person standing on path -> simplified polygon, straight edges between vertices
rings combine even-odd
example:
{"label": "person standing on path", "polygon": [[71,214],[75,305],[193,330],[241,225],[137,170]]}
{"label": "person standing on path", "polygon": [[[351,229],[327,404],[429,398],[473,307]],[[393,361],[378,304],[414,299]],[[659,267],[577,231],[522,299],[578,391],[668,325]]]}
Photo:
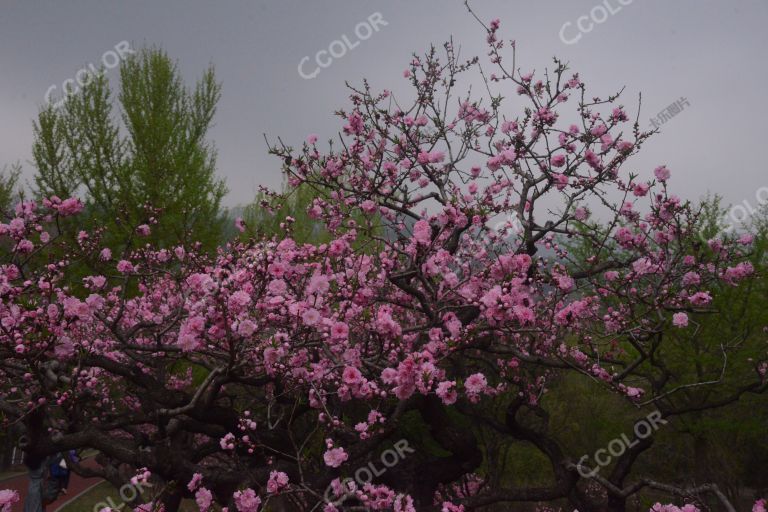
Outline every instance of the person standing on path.
{"label": "person standing on path", "polygon": [[70,477],[71,473],[71,470],[69,466],[70,461],[74,463],[80,462],[80,458],[78,455],[77,451],[73,449],[68,452],[66,460],[67,469],[67,473],[65,478],[62,482],[63,493],[66,494],[66,490],[69,486]]}
{"label": "person standing on path", "polygon": [[69,460],[76,462],[79,460],[74,450],[71,450],[66,457],[63,453],[59,452],[49,459],[48,465],[50,478],[56,481],[59,493],[66,495],[71,473],[68,463]]}
{"label": "person standing on path", "polygon": [[24,462],[28,469],[29,473],[29,486],[27,495],[24,504],[24,512],[45,512],[45,507],[43,501],[43,491],[44,479],[46,472],[46,457],[28,453],[25,457]]}

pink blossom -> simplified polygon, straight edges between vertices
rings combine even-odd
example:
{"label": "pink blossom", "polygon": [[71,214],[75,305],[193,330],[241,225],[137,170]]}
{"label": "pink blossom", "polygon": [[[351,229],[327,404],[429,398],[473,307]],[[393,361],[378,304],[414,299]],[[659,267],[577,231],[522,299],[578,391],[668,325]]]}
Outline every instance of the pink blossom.
{"label": "pink blossom", "polygon": [[253,489],[249,488],[241,491],[236,491],[233,496],[238,512],[258,512],[261,502],[260,498]]}
{"label": "pink blossom", "polygon": [[305,324],[311,326],[316,325],[320,320],[320,315],[318,311],[313,308],[309,308],[302,314],[302,318]]}
{"label": "pink blossom", "polygon": [[606,133],[608,129],[606,125],[603,123],[601,123],[594,126],[590,129],[590,133],[596,137],[600,137]]}
{"label": "pink blossom", "polygon": [[68,216],[76,214],[80,212],[84,207],[80,200],[76,198],[68,198],[61,202],[56,208],[61,216]]}
{"label": "pink blossom", "polygon": [[441,151],[435,151],[427,152],[423,151],[418,154],[417,159],[420,164],[434,163],[438,163],[444,161],[445,154]]}
{"label": "pink blossom", "polygon": [[557,173],[553,173],[553,177],[555,185],[558,190],[563,190],[567,186],[569,182],[568,177],[564,174]]}
{"label": "pink blossom", "polygon": [[348,124],[344,126],[343,130],[345,134],[352,135],[358,135],[363,133],[365,126],[361,115],[357,112],[352,112],[348,117]]}
{"label": "pink blossom", "polygon": [[687,314],[683,312],[678,312],[673,315],[673,325],[677,327],[682,328],[687,327],[689,320]]}
{"label": "pink blossom", "polygon": [[732,267],[728,267],[724,272],[723,279],[730,284],[735,284],[739,281],[753,274],[754,272],[754,266],[748,261],[744,261]]}
{"label": "pink blossom", "polygon": [[555,276],[555,280],[559,288],[564,291],[568,291],[572,289],[575,283],[574,279],[569,276],[565,275],[559,275]]}
{"label": "pink blossom", "polygon": [[700,284],[701,279],[699,274],[695,272],[688,272],[683,276],[682,281],[683,285],[688,286],[696,285]]}
{"label": "pink blossom", "polygon": [[203,487],[200,487],[195,494],[195,500],[199,508],[200,512],[206,512],[210,509],[213,499],[212,493],[207,489]]}
{"label": "pink blossom", "polygon": [[129,261],[125,260],[120,260],[117,265],[117,270],[122,273],[125,274],[133,272],[134,268],[133,264]]}
{"label": "pink blossom", "polygon": [[590,149],[588,149],[585,153],[584,157],[587,164],[594,169],[598,170],[602,167],[602,163],[599,156]]}
{"label": "pink blossom", "polygon": [[270,294],[277,296],[282,296],[286,294],[288,289],[287,284],[283,279],[274,279],[268,284],[267,288]]}
{"label": "pink blossom", "polygon": [[381,376],[382,382],[388,385],[394,385],[397,381],[397,371],[393,368],[386,368],[382,371]]}
{"label": "pink blossom", "polygon": [[424,220],[419,220],[421,221],[416,222],[413,229],[413,236],[417,243],[424,245],[428,245],[431,241],[431,228],[428,222]]}
{"label": "pink blossom", "polygon": [[701,512],[698,508],[691,504],[686,504],[682,509],[676,506],[671,504],[663,505],[657,502],[656,504],[652,506],[649,512]]}
{"label": "pink blossom", "polygon": [[487,385],[487,381],[485,377],[482,373],[475,373],[467,378],[464,384],[465,388],[469,394],[478,394],[484,391]]}
{"label": "pink blossom", "polygon": [[234,440],[236,439],[232,433],[227,433],[224,437],[220,439],[219,443],[222,450],[233,450],[235,447]]}
{"label": "pink blossom", "polygon": [[738,238],[738,242],[743,245],[751,245],[754,240],[754,235],[750,233],[744,233]]}
{"label": "pink blossom", "polygon": [[54,351],[57,358],[64,360],[69,358],[73,356],[75,352],[75,348],[74,344],[69,336],[61,336],[57,341]]}
{"label": "pink blossom", "polygon": [[442,401],[446,405],[450,405],[456,402],[458,396],[455,387],[455,381],[444,381],[439,383],[436,389],[436,394]]}
{"label": "pink blossom", "polygon": [[362,375],[360,371],[356,368],[347,366],[343,371],[342,376],[343,382],[348,385],[356,385],[362,382]]}
{"label": "pink blossom", "polygon": [[25,222],[23,218],[16,217],[10,221],[7,227],[10,231],[12,233],[16,235],[20,235],[24,232],[25,226]]}
{"label": "pink blossom", "polygon": [[0,512],[11,512],[11,508],[13,504],[19,502],[19,496],[17,491],[11,490],[0,490]]}
{"label": "pink blossom", "polygon": [[558,116],[557,112],[547,107],[540,107],[534,114],[534,121],[550,126],[554,124]]}
{"label": "pink blossom", "polygon": [[328,277],[322,274],[316,273],[310,279],[305,291],[309,294],[316,294],[321,295],[327,293],[330,288],[330,285]]}
{"label": "pink blossom", "polygon": [[638,197],[642,197],[646,196],[648,192],[650,187],[647,183],[636,183],[633,187],[633,194]]}
{"label": "pink blossom", "polygon": [[586,208],[582,207],[577,207],[574,211],[574,218],[577,220],[582,221],[586,220],[589,216],[589,212]]}
{"label": "pink blossom", "polygon": [[335,322],[331,328],[331,337],[335,339],[346,339],[349,333],[349,329],[346,323],[342,322]]}
{"label": "pink blossom", "polygon": [[106,278],[103,276],[93,276],[89,279],[91,287],[98,289],[103,288],[106,283]]}
{"label": "pink blossom", "polygon": [[24,239],[18,242],[15,249],[18,252],[23,254],[32,252],[34,248],[34,244],[29,240]]}
{"label": "pink blossom", "polygon": [[236,312],[240,311],[244,308],[251,303],[251,298],[249,294],[241,290],[238,290],[229,297],[228,304],[231,309]]}
{"label": "pink blossom", "polygon": [[289,481],[289,477],[286,473],[278,471],[271,471],[267,485],[267,491],[272,494],[277,494],[288,485]]}
{"label": "pink blossom", "polygon": [[553,167],[561,167],[566,164],[566,159],[565,155],[559,154],[552,157],[550,162]]}
{"label": "pink blossom", "polygon": [[405,495],[398,495],[395,499],[393,508],[394,512],[416,512],[413,499],[411,496]]}
{"label": "pink blossom", "polygon": [[252,335],[256,330],[257,326],[254,322],[249,319],[246,319],[239,323],[238,328],[238,332],[241,336],[248,337]]}
{"label": "pink blossom", "polygon": [[345,240],[341,239],[337,239],[330,242],[329,247],[329,255],[336,257],[340,256],[349,249],[349,244]]}
{"label": "pink blossom", "polygon": [[516,122],[512,121],[504,121],[501,126],[501,130],[503,134],[508,134],[513,131],[517,130],[518,126]]}
{"label": "pink blossom", "polygon": [[659,166],[654,170],[654,174],[656,177],[660,182],[664,182],[668,180],[671,174],[669,170],[666,166]]}
{"label": "pink blossom", "polygon": [[191,333],[180,333],[177,342],[178,346],[185,352],[190,352],[195,350],[202,345],[201,340],[195,335]]}
{"label": "pink blossom", "polygon": [[187,485],[187,487],[190,492],[194,492],[199,486],[202,481],[203,477],[202,474],[198,473],[194,473],[192,478]]}
{"label": "pink blossom", "polygon": [[709,292],[698,292],[694,294],[689,298],[691,303],[698,306],[702,306],[707,304],[711,302],[712,298]]}
{"label": "pink blossom", "polygon": [[348,459],[348,455],[343,448],[331,448],[326,451],[323,456],[325,464],[330,467],[336,468],[340,466]]}

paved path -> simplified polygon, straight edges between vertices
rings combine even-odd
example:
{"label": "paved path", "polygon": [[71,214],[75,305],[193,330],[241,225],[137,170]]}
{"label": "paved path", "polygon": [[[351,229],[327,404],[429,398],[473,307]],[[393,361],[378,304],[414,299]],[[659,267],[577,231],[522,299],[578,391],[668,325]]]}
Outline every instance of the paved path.
{"label": "paved path", "polygon": [[[84,478],[72,472],[68,489],[66,495],[61,494],[57,500],[46,507],[46,512],[55,512],[64,504],[85,491],[103,481],[99,478]],[[21,498],[19,502],[13,505],[11,512],[23,512],[23,503],[27,493],[29,480],[26,474],[3,481],[0,484],[0,489],[7,489],[16,490]],[[99,467],[95,460],[91,457],[82,461],[82,465],[86,467]]]}

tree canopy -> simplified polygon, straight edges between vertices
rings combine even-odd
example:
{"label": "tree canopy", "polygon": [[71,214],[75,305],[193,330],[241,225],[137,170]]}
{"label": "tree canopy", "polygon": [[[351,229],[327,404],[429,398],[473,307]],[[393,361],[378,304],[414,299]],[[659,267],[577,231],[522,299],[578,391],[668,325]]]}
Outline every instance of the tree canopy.
{"label": "tree canopy", "polygon": [[[484,26],[492,75],[481,59],[460,60],[452,43],[413,57],[404,76],[412,92],[401,97],[367,84],[350,87],[350,106],[339,111],[342,144],[323,146],[313,137],[295,147],[272,144],[302,214],[299,228],[322,226],[321,240],[296,230],[279,206],[271,225],[208,252],[195,244],[198,217],[187,213],[193,192],[173,204],[185,169],[195,168],[211,207],[222,190],[213,177],[213,156],[203,139],[219,90],[209,72],[189,100],[165,54],[147,51],[123,66],[121,101],[128,138],[110,121],[107,83],[99,81],[61,112],[44,110],[36,127],[40,172],[38,200],[22,202],[0,232],[9,249],[0,271],[0,409],[6,424],[23,423],[34,455],[87,447],[100,451],[101,469],[75,468],[120,484],[128,478],[151,479],[157,491],[137,510],[175,512],[184,498],[193,498],[202,512],[217,506],[233,511],[285,510],[490,511],[551,502],[581,512],[624,511],[658,497],[682,506],[654,504],[653,511],[737,510],[712,468],[679,474],[682,433],[696,446],[713,440],[702,433],[730,411],[746,412],[768,389],[765,314],[753,305],[764,298],[765,237],[746,232],[715,233],[705,242],[699,236],[712,211],[681,199],[672,192],[672,170],[661,164],[645,179],[628,169],[649,136],[615,96],[588,95],[582,79],[559,60],[546,72],[520,72],[515,46],[501,40],[499,20]],[[111,247],[147,223],[146,208],[166,208],[143,242],[116,253]],[[468,73],[486,78],[482,96],[457,89]],[[91,263],[80,287],[69,286],[68,274],[81,259]],[[87,220],[116,211],[126,208],[125,220]],[[86,223],[78,237],[65,236],[72,221]],[[180,135],[172,131],[170,119],[189,123]],[[597,427],[583,435],[579,416]],[[507,107],[513,91],[524,108]]]}

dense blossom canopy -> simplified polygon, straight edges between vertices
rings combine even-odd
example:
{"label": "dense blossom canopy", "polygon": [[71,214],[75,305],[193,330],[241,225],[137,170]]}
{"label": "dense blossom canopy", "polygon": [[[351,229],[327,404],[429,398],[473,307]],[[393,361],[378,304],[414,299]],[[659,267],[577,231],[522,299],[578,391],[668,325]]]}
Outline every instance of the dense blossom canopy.
{"label": "dense blossom canopy", "polygon": [[[314,245],[292,239],[291,218],[279,238],[233,242],[209,258],[192,247],[137,247],[121,255],[101,246],[101,232],[81,232],[74,241],[58,235],[57,222],[82,208],[77,198],[21,203],[0,232],[8,256],[0,271],[0,406],[6,421],[26,423],[32,446],[42,453],[87,446],[97,448],[108,458],[167,484],[158,501],[173,510],[175,497],[193,496],[202,511],[215,502],[241,512],[254,512],[271,500],[285,500],[306,509],[340,510],[345,500],[359,500],[372,510],[468,510],[498,502],[568,499],[591,511],[588,497],[579,490],[585,474],[555,445],[524,424],[517,413],[538,408],[552,371],[578,371],[640,407],[654,403],[665,392],[664,383],[635,370],[653,358],[662,330],[695,328],[692,316],[709,308],[716,285],[734,286],[755,274],[746,257],[752,241],[750,234],[695,243],[700,213],[668,190],[671,172],[662,164],[645,180],[623,168],[650,134],[641,131],[615,97],[587,99],[583,82],[558,62],[549,74],[520,73],[515,60],[504,59],[498,20],[486,27],[493,72],[486,76],[487,98],[455,97],[459,74],[478,67],[478,60],[459,61],[451,43],[440,60],[436,49],[412,61],[403,76],[414,87],[414,101],[407,108],[389,92],[353,88],[350,111],[341,111],[344,135],[326,151],[311,137],[298,151],[280,144],[271,150],[283,158],[291,186],[312,186],[318,193],[308,212],[332,234],[331,243]],[[550,488],[489,487],[475,473],[482,459],[471,431],[449,421],[454,410],[537,446],[552,463],[555,480]],[[344,479],[401,436],[404,420],[415,412],[450,456],[437,459],[418,454],[372,484]],[[502,95],[526,102],[519,116],[502,110]],[[73,282],[67,271],[73,261],[86,262],[90,274]],[[615,481],[595,477],[616,500],[623,490],[623,476]],[[753,388],[766,387],[766,362],[756,361]],[[468,478],[480,479],[471,494],[450,487]],[[655,505],[653,511],[697,510],[694,506]],[[136,226],[138,240],[151,233],[152,225]],[[576,246],[587,249],[588,257],[576,257]],[[575,112],[561,112],[575,102]]]}

